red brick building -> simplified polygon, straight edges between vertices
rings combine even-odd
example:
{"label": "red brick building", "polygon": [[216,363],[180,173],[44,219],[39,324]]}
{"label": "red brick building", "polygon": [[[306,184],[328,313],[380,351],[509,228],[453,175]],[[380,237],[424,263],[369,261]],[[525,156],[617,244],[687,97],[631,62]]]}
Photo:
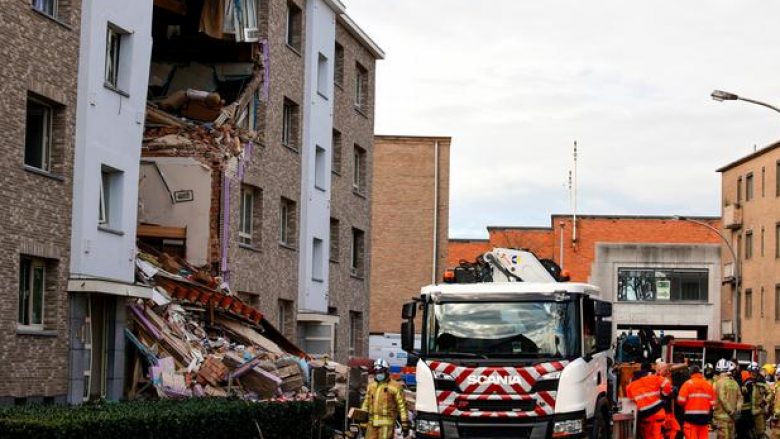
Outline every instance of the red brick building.
{"label": "red brick building", "polygon": [[[616,302],[615,320],[617,331],[647,326],[659,330],[674,331],[685,336],[715,339],[720,337],[720,262],[719,237],[709,229],[700,225],[663,216],[611,216],[585,215],[577,217],[576,240],[571,215],[552,215],[550,227],[488,227],[489,238],[485,240],[450,239],[448,251],[448,267],[454,267],[460,259],[473,260],[480,254],[494,247],[524,248],[533,251],[538,257],[552,259],[569,272],[572,281],[593,283],[601,287],[603,296]],[[720,217],[698,217],[693,219],[720,228]],[[692,315],[698,318],[685,318]]]}

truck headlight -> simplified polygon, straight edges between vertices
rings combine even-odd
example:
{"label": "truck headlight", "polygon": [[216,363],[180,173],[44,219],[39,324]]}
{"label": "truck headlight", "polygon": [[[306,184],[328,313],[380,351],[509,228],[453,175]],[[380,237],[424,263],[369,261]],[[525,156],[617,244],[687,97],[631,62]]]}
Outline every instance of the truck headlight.
{"label": "truck headlight", "polygon": [[417,419],[416,424],[416,430],[417,434],[423,435],[427,435],[429,437],[441,437],[441,432],[440,423],[436,420]]}
{"label": "truck headlight", "polygon": [[553,432],[553,437],[564,437],[570,435],[578,434],[582,433],[583,429],[582,419],[572,419],[568,420],[556,421],[554,425]]}

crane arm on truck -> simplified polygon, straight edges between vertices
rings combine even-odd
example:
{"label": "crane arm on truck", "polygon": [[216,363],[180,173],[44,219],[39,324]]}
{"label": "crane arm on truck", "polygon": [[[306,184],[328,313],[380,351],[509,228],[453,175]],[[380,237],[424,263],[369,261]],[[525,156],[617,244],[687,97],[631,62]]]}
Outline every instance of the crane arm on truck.
{"label": "crane arm on truck", "polygon": [[505,248],[495,248],[479,256],[475,262],[461,261],[458,267],[454,268],[449,278],[445,277],[445,281],[453,283],[508,282],[558,282],[567,281],[568,277],[554,261],[546,259],[538,259],[531,251]]}

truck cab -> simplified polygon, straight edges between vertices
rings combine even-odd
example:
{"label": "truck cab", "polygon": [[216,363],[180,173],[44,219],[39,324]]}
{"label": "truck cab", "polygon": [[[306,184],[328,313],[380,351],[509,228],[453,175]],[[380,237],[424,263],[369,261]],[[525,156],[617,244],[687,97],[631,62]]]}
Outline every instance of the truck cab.
{"label": "truck cab", "polygon": [[[611,303],[600,299],[598,287],[580,283],[546,282],[483,282],[456,284],[440,284],[423,287],[419,296],[403,307],[402,348],[418,357],[416,368],[416,438],[550,438],[609,437],[611,409],[609,379],[612,364],[611,347],[612,336]],[[415,319],[419,311],[421,315],[421,346],[414,350]]]}

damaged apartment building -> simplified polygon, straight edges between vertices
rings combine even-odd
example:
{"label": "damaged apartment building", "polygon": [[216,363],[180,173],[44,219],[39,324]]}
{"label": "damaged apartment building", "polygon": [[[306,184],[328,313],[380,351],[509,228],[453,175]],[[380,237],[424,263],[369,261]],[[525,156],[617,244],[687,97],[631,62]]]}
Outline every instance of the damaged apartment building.
{"label": "damaged apartment building", "polygon": [[373,141],[375,62],[385,54],[346,14],[339,0],[239,0],[155,0],[152,27],[153,45],[138,189],[138,238],[140,248],[174,254],[199,267],[205,267],[247,303],[255,307],[307,353],[344,360],[367,353],[371,168]]}

